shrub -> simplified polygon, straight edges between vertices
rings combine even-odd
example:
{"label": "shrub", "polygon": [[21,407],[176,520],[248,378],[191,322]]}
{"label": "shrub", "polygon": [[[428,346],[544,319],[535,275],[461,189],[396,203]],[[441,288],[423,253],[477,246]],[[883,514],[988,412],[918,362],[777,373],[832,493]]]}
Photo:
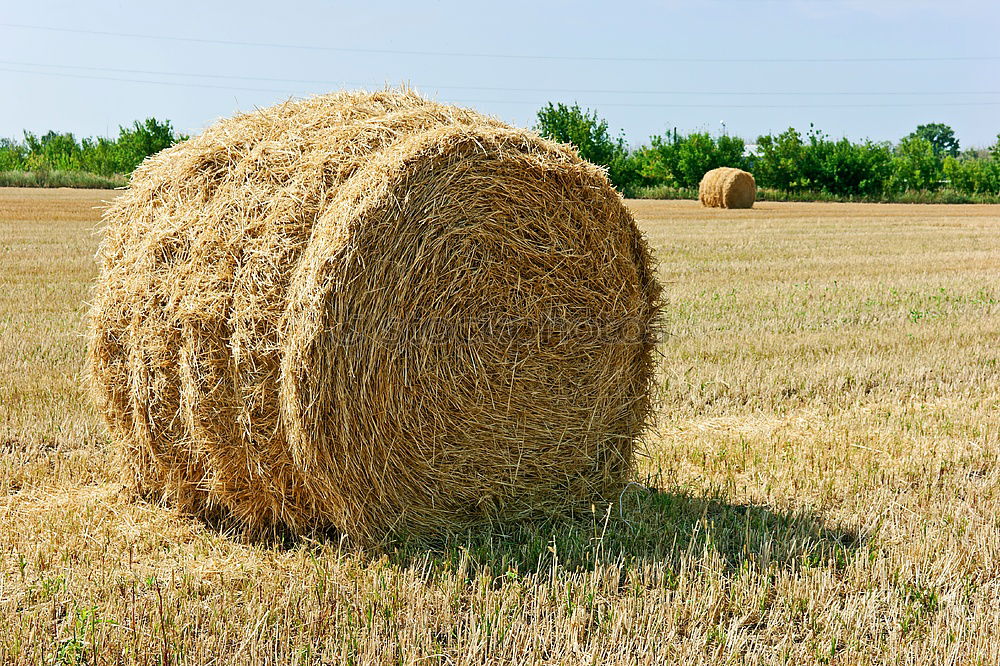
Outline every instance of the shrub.
{"label": "shrub", "polygon": [[931,123],[929,124],[919,125],[916,130],[906,137],[907,139],[918,138],[923,138],[931,144],[934,154],[940,158],[946,156],[957,157],[959,154],[959,141],[955,138],[953,129],[947,125],[940,123]]}
{"label": "shrub", "polygon": [[78,141],[72,133],[60,133],[50,131],[42,135],[25,132],[23,143],[10,139],[0,139],[0,171],[28,171],[32,172],[57,171],[64,172],[83,171],[109,178],[131,173],[145,158],[185,138],[174,131],[170,122],[149,118],[142,122],[136,121],[130,128],[120,127],[118,139],[98,138],[84,138]]}
{"label": "shrub", "polygon": [[890,181],[890,186],[893,191],[920,190],[933,191],[940,186],[942,178],[942,162],[935,153],[932,144],[926,139],[914,136],[909,136],[902,139],[896,150],[896,154],[893,159],[892,174]]}
{"label": "shrub", "polygon": [[759,137],[757,142],[759,154],[754,162],[753,169],[756,180],[760,186],[792,191],[803,189],[803,181],[801,171],[804,152],[804,145],[800,133],[793,128],[789,128],[776,137],[765,135]]}
{"label": "shrub", "polygon": [[620,191],[627,192],[642,182],[641,161],[632,156],[623,137],[611,137],[607,121],[597,116],[596,112],[581,109],[577,104],[570,106],[562,103],[550,104],[538,111],[535,129],[544,137],[563,143],[573,144],[583,159],[607,168],[609,179]]}
{"label": "shrub", "polygon": [[659,136],[650,137],[652,146],[643,152],[646,158],[642,173],[647,179],[683,188],[697,187],[705,173],[715,168],[724,167],[742,168],[746,166],[746,161],[743,156],[745,146],[743,140],[736,137],[722,136],[715,139],[707,133],[693,133],[683,137]]}
{"label": "shrub", "polygon": [[10,139],[0,139],[0,171],[6,171],[21,170],[25,168],[27,153],[25,146]]}
{"label": "shrub", "polygon": [[958,191],[975,194],[1000,194],[1000,160],[995,159],[958,159],[951,156],[944,159],[942,171],[945,179],[949,181],[950,187]]}
{"label": "shrub", "polygon": [[887,144],[879,144],[868,141],[856,144],[845,138],[834,142],[821,132],[812,128],[808,134],[809,142],[802,145],[800,170],[802,186],[807,189],[824,191],[839,196],[878,196],[884,192],[891,175],[892,154]]}

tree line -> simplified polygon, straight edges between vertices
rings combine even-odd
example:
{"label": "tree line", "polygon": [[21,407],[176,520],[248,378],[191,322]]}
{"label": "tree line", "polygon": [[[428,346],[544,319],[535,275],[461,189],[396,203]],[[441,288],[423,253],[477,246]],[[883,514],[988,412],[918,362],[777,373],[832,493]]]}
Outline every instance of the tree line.
{"label": "tree line", "polygon": [[[535,129],[545,137],[576,146],[582,157],[606,168],[611,182],[626,196],[691,196],[706,171],[723,165],[752,171],[763,194],[770,197],[896,200],[909,196],[916,200],[996,200],[1000,195],[1000,140],[987,151],[961,150],[952,128],[940,123],[922,125],[896,144],[886,142],[835,140],[811,126],[804,134],[792,127],[776,135],[761,135],[751,147],[739,137],[696,132],[681,135],[676,132],[651,137],[648,144],[631,149],[621,135],[613,135],[604,119],[576,104],[550,103],[538,111]],[[111,178],[105,184],[124,184],[126,178],[145,158],[187,137],[174,130],[170,122],[150,118],[119,129],[117,138],[77,138],[72,134],[51,131],[41,135],[25,132],[22,140],[0,139],[0,173],[86,173]]]}
{"label": "tree line", "polygon": [[155,118],[149,118],[144,121],[135,121],[131,127],[120,127],[118,136],[114,138],[99,137],[78,139],[71,133],[61,133],[50,131],[41,135],[25,132],[23,140],[0,139],[0,172],[79,171],[108,177],[128,175],[147,157],[187,137],[176,132],[169,121],[160,121]]}
{"label": "tree line", "polygon": [[987,199],[1000,195],[1000,140],[987,151],[962,151],[952,129],[940,122],[920,126],[896,145],[886,142],[834,140],[813,126],[804,134],[792,127],[779,134],[760,135],[751,149],[740,137],[695,132],[680,136],[676,132],[650,138],[649,144],[631,150],[622,136],[614,136],[596,112],[571,105],[550,103],[537,113],[536,131],[549,138],[576,146],[583,158],[607,168],[610,181],[624,194],[633,196],[659,192],[669,196],[672,187],[680,194],[690,194],[706,171],[722,166],[741,168],[754,174],[758,187],[793,196],[873,200],[890,200],[906,193],[940,194],[948,192]]}

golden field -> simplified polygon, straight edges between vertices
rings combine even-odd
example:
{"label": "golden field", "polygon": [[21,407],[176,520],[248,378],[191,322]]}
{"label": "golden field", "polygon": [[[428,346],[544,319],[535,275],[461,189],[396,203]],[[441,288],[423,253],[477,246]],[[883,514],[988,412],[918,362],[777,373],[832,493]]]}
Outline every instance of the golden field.
{"label": "golden field", "polygon": [[758,203],[753,210],[706,210],[694,202],[629,202],[656,253],[667,300],[655,423],[642,447],[638,482],[615,503],[576,523],[520,526],[458,536],[432,547],[406,543],[382,552],[360,551],[330,535],[254,542],[157,505],[133,502],[116,485],[105,432],[81,387],[84,306],[95,271],[99,208],[109,191],[0,189],[0,664],[653,663],[1000,664],[1000,206],[879,205]]}

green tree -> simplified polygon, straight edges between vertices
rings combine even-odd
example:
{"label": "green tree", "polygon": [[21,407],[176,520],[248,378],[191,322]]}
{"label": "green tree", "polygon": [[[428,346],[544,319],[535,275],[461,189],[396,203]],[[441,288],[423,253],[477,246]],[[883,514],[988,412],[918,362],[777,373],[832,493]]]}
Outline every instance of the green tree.
{"label": "green tree", "polygon": [[915,138],[920,138],[924,139],[930,143],[936,156],[941,157],[946,156],[957,157],[959,153],[959,143],[955,136],[952,128],[942,123],[931,123],[929,124],[919,125],[916,130],[907,136],[908,139]]}
{"label": "green tree", "polygon": [[727,166],[737,168],[746,168],[749,166],[744,155],[746,146],[742,138],[727,135],[723,135],[716,138],[716,167],[721,166]]}
{"label": "green tree", "polygon": [[79,159],[80,147],[71,133],[59,133],[50,131],[40,136],[25,131],[25,143],[28,151],[27,166],[31,170],[44,169],[71,170],[79,167]]}
{"label": "green tree", "polygon": [[676,156],[677,154],[675,177],[681,186],[690,187],[698,185],[706,172],[715,167],[715,144],[710,135],[706,133],[692,133],[676,144]]}
{"label": "green tree", "polygon": [[707,133],[692,133],[677,143],[677,157],[676,176],[680,185],[691,187],[698,185],[707,171],[723,166],[742,167],[744,146],[743,141],[737,137],[722,136],[715,140]]}
{"label": "green tree", "polygon": [[652,141],[653,145],[649,146],[644,145],[633,151],[632,157],[639,171],[640,178],[644,181],[651,184],[673,184],[672,172],[661,154],[660,147],[656,145],[658,137],[653,136]]}
{"label": "green tree", "polygon": [[27,150],[24,145],[16,141],[5,138],[0,138],[0,171],[24,170],[27,156]]}
{"label": "green tree", "polygon": [[678,184],[677,174],[678,170],[678,147],[679,141],[667,135],[666,137],[651,136],[651,147],[640,149],[645,157],[643,164],[643,173],[646,177],[659,182],[674,185]]}
{"label": "green tree", "polygon": [[84,171],[107,176],[130,173],[147,157],[187,137],[175,133],[169,121],[158,121],[154,117],[141,122],[135,122],[130,128],[120,127],[118,139],[98,138],[85,138],[79,141],[70,133],[59,133],[51,131],[39,136],[25,131],[23,143],[5,139],[0,140],[0,170],[47,170]]}
{"label": "green tree", "polygon": [[760,186],[770,187],[787,191],[801,189],[803,185],[803,178],[801,170],[805,150],[801,134],[793,128],[789,128],[776,137],[769,135],[759,136],[757,142],[759,154],[755,162],[755,178]]}
{"label": "green tree", "polygon": [[926,139],[920,137],[908,136],[902,140],[897,148],[893,161],[893,175],[891,181],[891,186],[895,191],[916,190],[933,190],[937,188],[942,177],[942,162],[935,153],[932,144]]}
{"label": "green tree", "polygon": [[668,135],[651,137],[651,147],[641,151],[649,158],[645,161],[643,173],[649,178],[683,187],[693,187],[698,185],[706,171],[722,166],[745,168],[745,160],[743,156],[745,146],[743,140],[737,137],[723,136],[714,139],[707,133],[693,133],[679,138]]}
{"label": "green tree", "polygon": [[829,155],[824,170],[825,179],[822,185],[824,190],[839,196],[880,196],[887,190],[892,173],[892,154],[888,144],[868,141],[861,144],[853,144],[846,137],[834,143],[834,147]]}
{"label": "green tree", "polygon": [[151,117],[142,122],[135,121],[131,128],[120,127],[119,136],[116,142],[118,150],[118,173],[130,173],[146,158],[187,137],[180,136],[175,133],[170,121],[160,121]]}
{"label": "green tree", "polygon": [[960,192],[971,194],[1000,194],[1000,159],[966,159],[946,157],[943,163],[943,175],[949,182],[950,187]]}
{"label": "green tree", "polygon": [[128,161],[123,160],[120,148],[115,140],[100,137],[98,138],[85,138],[81,140],[81,154],[80,161],[82,169],[89,172],[107,176],[123,173],[124,169],[128,168]]}
{"label": "green tree", "polygon": [[629,190],[642,181],[641,161],[633,158],[623,137],[611,137],[606,120],[599,117],[595,111],[583,110],[576,104],[569,106],[562,103],[554,104],[550,103],[537,112],[537,123],[535,128],[542,136],[563,143],[572,144],[583,159],[607,168],[609,178],[614,185],[625,192]]}
{"label": "green tree", "polygon": [[892,155],[888,144],[879,144],[868,141],[856,144],[845,138],[835,141],[810,125],[807,142],[802,145],[800,162],[801,184],[804,189],[827,192],[839,196],[878,196],[884,192],[892,171]]}

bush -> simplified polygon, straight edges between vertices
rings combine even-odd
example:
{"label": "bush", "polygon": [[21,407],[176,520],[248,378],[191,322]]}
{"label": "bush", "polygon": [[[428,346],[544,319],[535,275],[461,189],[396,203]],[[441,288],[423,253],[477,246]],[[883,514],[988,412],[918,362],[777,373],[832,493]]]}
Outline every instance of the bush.
{"label": "bush", "polygon": [[569,106],[562,103],[550,104],[538,111],[535,129],[544,137],[563,143],[573,144],[583,159],[607,168],[609,179],[621,191],[628,192],[642,182],[641,161],[632,155],[623,137],[611,137],[607,122],[589,110],[583,110],[576,104]]}
{"label": "bush", "polygon": [[800,183],[802,188],[825,192],[841,197],[856,196],[866,197],[879,196],[884,192],[892,171],[892,154],[888,144],[879,144],[868,141],[856,145],[845,138],[834,142],[821,132],[811,128],[808,137],[809,141],[801,146]]}
{"label": "bush", "polygon": [[9,139],[0,139],[0,171],[24,170],[26,163],[27,151],[25,146]]}
{"label": "bush", "polygon": [[924,139],[930,143],[936,156],[942,158],[946,156],[957,157],[960,149],[959,142],[955,137],[953,129],[947,125],[940,123],[932,123],[918,126],[915,131],[906,137],[907,139],[918,138]]}
{"label": "bush", "polygon": [[893,160],[892,175],[890,182],[890,190],[897,192],[909,190],[923,190],[932,191],[940,187],[943,176],[942,169],[942,162],[935,152],[932,144],[926,139],[911,135],[901,140]]}
{"label": "bush", "polygon": [[1000,159],[959,159],[952,157],[946,157],[942,169],[944,178],[949,181],[950,187],[958,191],[976,194],[1000,194]]}
{"label": "bush", "polygon": [[674,187],[684,188],[697,187],[703,175],[709,170],[723,166],[746,168],[746,161],[743,155],[745,147],[741,138],[723,136],[713,139],[708,133],[694,133],[683,137],[657,136],[651,137],[651,148],[639,151],[644,157],[642,174],[649,180]]}
{"label": "bush", "polygon": [[796,191],[804,188],[803,178],[801,168],[805,149],[800,133],[793,128],[789,128],[776,137],[769,135],[760,136],[757,141],[759,153],[753,164],[755,179],[761,187],[768,187],[781,190]]}
{"label": "bush", "polygon": [[[89,180],[85,182],[119,182],[124,175],[129,174],[147,157],[185,138],[174,131],[170,122],[150,118],[142,122],[136,121],[130,128],[120,127],[118,139],[98,138],[84,138],[78,142],[73,134],[50,131],[41,136],[25,131],[23,142],[0,138],[0,171],[7,172],[19,171],[35,173],[36,176],[24,178],[25,182],[41,182],[36,174],[50,171],[63,173],[74,172],[85,172],[102,176],[103,180]],[[61,182],[66,181],[66,176],[61,176]],[[14,177],[7,175],[8,181]]]}
{"label": "bush", "polygon": [[153,118],[148,118],[143,122],[135,121],[132,128],[120,128],[119,136],[115,144],[117,148],[117,173],[130,173],[147,157],[187,137],[180,136],[175,133],[169,121],[160,122]]}

